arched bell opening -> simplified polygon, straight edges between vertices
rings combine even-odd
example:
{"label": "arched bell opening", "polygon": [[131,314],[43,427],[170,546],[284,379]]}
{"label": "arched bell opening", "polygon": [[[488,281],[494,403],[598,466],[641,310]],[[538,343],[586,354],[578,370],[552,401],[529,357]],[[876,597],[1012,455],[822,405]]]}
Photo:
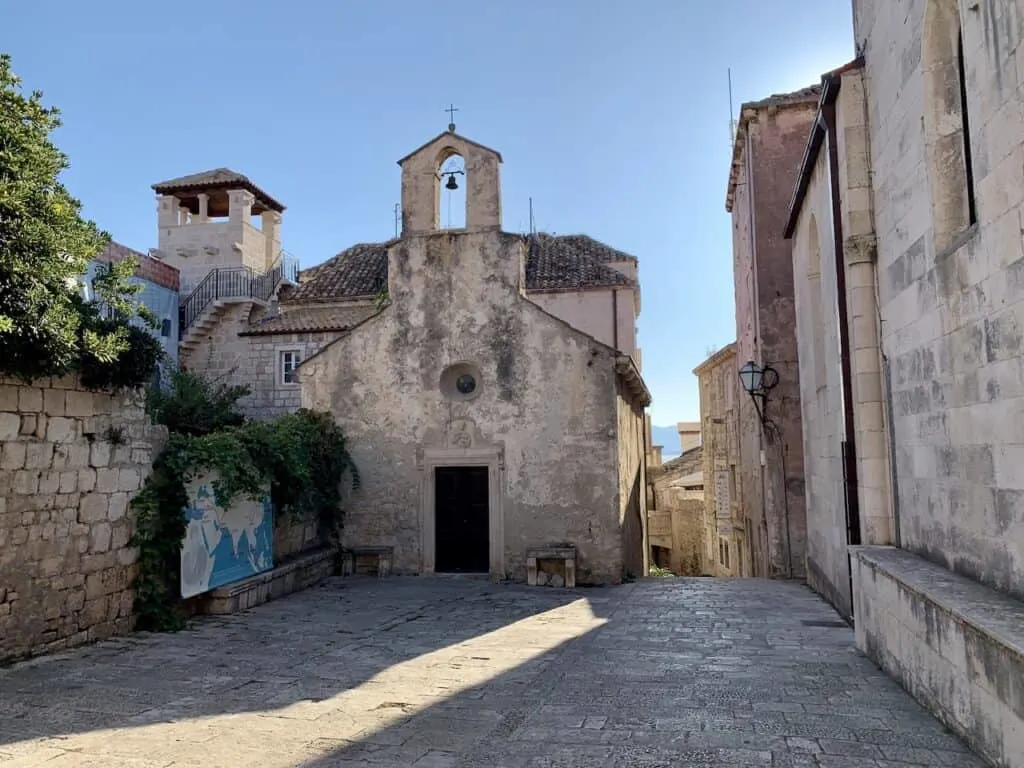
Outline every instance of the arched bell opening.
{"label": "arched bell opening", "polygon": [[438,202],[438,229],[461,229],[466,227],[467,215],[467,193],[468,179],[464,157],[452,151],[447,151],[441,155],[436,172],[436,191]]}

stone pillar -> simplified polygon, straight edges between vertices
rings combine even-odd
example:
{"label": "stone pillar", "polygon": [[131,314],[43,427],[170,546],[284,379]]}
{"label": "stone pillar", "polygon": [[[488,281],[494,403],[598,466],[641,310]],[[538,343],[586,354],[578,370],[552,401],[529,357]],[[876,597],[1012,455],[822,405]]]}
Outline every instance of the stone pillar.
{"label": "stone pillar", "polygon": [[239,224],[250,221],[252,214],[252,207],[255,201],[254,195],[246,190],[229,190],[229,221],[233,224]]}
{"label": "stone pillar", "polygon": [[846,243],[848,296],[852,376],[853,380],[854,422],[861,532],[862,543],[866,545],[887,545],[892,543],[893,537],[890,503],[890,489],[879,331],[875,286],[874,239],[850,238]]}
{"label": "stone pillar", "polygon": [[209,218],[208,211],[209,195],[205,193],[201,193],[197,195],[199,205],[198,222],[202,223],[207,222]]}
{"label": "stone pillar", "polygon": [[179,226],[179,212],[180,202],[176,197],[167,195],[159,195],[157,199],[158,201],[158,227],[162,229]]}
{"label": "stone pillar", "polygon": [[261,227],[265,240],[266,266],[266,270],[272,269],[277,261],[280,252],[280,236],[281,214],[275,211],[264,211],[261,215]]}
{"label": "stone pillar", "polygon": [[179,205],[179,225],[183,226],[190,223],[190,211],[188,207],[183,205]]}

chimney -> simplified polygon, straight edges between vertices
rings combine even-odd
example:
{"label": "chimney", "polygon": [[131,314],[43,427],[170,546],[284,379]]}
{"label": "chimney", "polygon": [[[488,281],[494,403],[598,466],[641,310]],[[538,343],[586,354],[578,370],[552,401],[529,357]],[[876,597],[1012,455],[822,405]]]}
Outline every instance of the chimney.
{"label": "chimney", "polygon": [[701,426],[700,422],[678,422],[677,427],[680,438],[681,453],[702,445],[701,434]]}

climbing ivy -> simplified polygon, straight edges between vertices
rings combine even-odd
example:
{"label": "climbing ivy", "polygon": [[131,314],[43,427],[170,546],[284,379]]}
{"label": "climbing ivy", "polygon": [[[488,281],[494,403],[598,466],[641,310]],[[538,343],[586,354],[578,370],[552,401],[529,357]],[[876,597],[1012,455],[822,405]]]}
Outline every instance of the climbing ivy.
{"label": "climbing ivy", "polygon": [[[316,519],[322,540],[336,541],[343,523],[342,484],[347,478],[354,490],[359,486],[359,473],[348,451],[345,436],[329,414],[304,409],[266,421],[246,421],[237,414],[237,399],[248,393],[248,389],[212,386],[194,374],[173,377],[171,391],[149,401],[157,404],[151,412],[157,421],[170,421],[179,428],[187,424],[192,433],[174,430],[145,484],[132,503],[138,519],[133,544],[139,549],[139,571],[135,583],[135,607],[140,628],[160,631],[181,628],[185,619],[179,599],[181,545],[186,531],[186,483],[204,473],[215,472],[218,477],[212,485],[216,504],[226,508],[242,498],[262,499],[268,487],[275,510],[294,519]],[[215,421],[181,416],[213,413],[197,394],[197,389],[216,399],[222,409]],[[196,428],[202,422],[211,429]]]}

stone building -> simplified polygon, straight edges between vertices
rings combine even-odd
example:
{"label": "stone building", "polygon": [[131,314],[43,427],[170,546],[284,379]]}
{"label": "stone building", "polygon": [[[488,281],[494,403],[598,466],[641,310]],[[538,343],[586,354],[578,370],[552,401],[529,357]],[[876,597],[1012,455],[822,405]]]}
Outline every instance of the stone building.
{"label": "stone building", "polygon": [[707,571],[704,563],[705,541],[704,506],[703,488],[704,482],[702,451],[700,446],[691,447],[680,455],[663,463],[648,467],[648,480],[650,488],[648,507],[649,533],[652,563],[681,576],[699,576]]}
{"label": "stone building", "polygon": [[805,512],[799,371],[797,363],[791,245],[782,235],[794,183],[809,129],[815,117],[819,89],[814,87],[742,105],[735,139],[725,208],[732,214],[738,369],[747,361],[777,370],[779,380],[763,402],[763,420],[754,399],[744,393],[738,402],[740,446],[737,487],[744,505],[743,518],[752,525],[747,537],[752,575],[785,578],[805,577]]}
{"label": "stone building", "polygon": [[[302,405],[331,411],[348,434],[363,477],[362,489],[350,499],[344,535],[348,545],[393,545],[395,569],[414,572],[473,571],[524,579],[526,549],[561,542],[577,547],[577,579],[582,582],[611,582],[647,572],[646,479],[644,409],[650,400],[635,358],[635,317],[639,307],[635,259],[585,237],[524,236],[501,231],[499,153],[456,134],[453,127],[402,159],[402,237],[346,252],[307,273],[280,312],[286,319],[302,301],[344,302],[365,283],[387,292],[386,304],[304,362],[300,370]],[[455,155],[465,161],[466,227],[439,228],[441,165]]]}
{"label": "stone building", "polygon": [[817,120],[808,141],[784,235],[792,241],[804,440],[804,467],[808,512],[807,573],[809,585],[828,598],[845,617],[854,615],[847,547],[866,541],[887,542],[890,537],[887,458],[875,289],[874,242],[862,59],[824,76]]}
{"label": "stone building", "polygon": [[703,544],[703,574],[714,576],[755,576],[751,563],[752,549],[749,543],[755,532],[755,524],[748,512],[750,505],[744,503],[744,489],[739,480],[742,475],[739,381],[735,342],[713,354],[695,369],[700,393],[700,425],[703,484],[702,540]]}
{"label": "stone building", "polygon": [[857,0],[853,4],[858,60],[823,77],[817,121],[811,129],[785,232],[793,244],[807,472],[810,497],[808,562],[810,582],[855,621],[858,645],[994,765],[1024,767],[1024,655],[1024,484],[1022,350],[1024,267],[1021,218],[1024,207],[1023,1]]}
{"label": "stone building", "polygon": [[[158,195],[159,256],[180,270],[183,282],[181,363],[188,368],[252,387],[244,406],[251,417],[264,417],[306,406],[330,410],[347,431],[363,475],[363,488],[352,500],[345,531],[348,544],[395,546],[394,568],[405,571],[472,570],[523,577],[525,548],[566,541],[579,548],[578,579],[604,581],[646,573],[646,442],[643,415],[650,398],[640,374],[635,322],[641,308],[637,258],[582,235],[512,234],[501,232],[499,153],[457,135],[452,128],[402,159],[402,234],[389,241],[357,244],[299,275],[279,243],[283,206],[242,174],[223,168],[153,185]],[[440,229],[441,181],[466,188],[465,227]],[[476,540],[454,542],[453,508],[473,508]]]}

